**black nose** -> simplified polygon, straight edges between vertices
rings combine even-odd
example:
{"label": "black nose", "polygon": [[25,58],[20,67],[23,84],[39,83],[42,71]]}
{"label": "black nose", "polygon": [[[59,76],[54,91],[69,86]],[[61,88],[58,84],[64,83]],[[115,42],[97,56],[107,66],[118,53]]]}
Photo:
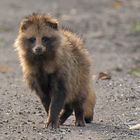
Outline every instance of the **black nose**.
{"label": "black nose", "polygon": [[35,52],[37,53],[41,53],[42,52],[42,48],[41,47],[37,47],[36,49],[35,47]]}

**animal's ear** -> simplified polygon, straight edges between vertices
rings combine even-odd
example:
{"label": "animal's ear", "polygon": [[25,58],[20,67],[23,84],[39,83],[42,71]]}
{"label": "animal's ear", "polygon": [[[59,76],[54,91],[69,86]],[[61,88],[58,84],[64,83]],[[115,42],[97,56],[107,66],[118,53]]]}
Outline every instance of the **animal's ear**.
{"label": "animal's ear", "polygon": [[25,31],[32,23],[32,21],[27,18],[25,18],[21,21],[20,25],[20,29],[21,31]]}
{"label": "animal's ear", "polygon": [[56,30],[58,30],[58,20],[54,19],[50,19],[46,18],[46,22],[47,26],[48,26]]}

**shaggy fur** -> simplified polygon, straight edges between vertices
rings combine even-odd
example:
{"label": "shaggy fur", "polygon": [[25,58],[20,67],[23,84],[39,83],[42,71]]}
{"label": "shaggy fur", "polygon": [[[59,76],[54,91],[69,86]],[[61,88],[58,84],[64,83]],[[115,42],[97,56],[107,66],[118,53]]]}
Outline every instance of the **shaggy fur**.
{"label": "shaggy fur", "polygon": [[64,29],[59,28],[58,20],[50,16],[33,14],[33,15],[24,18],[21,22],[18,35],[15,44],[16,49],[17,49],[24,76],[24,78],[28,83],[29,87],[33,90],[35,90],[41,101],[45,109],[48,114],[47,126],[51,125],[51,126],[56,128],[59,124],[63,124],[65,121],[72,113],[74,110],[76,119],[75,124],[77,126],[84,126],[86,121],[87,123],[92,121],[93,117],[93,112],[95,104],[95,96],[94,92],[92,88],[92,84],[90,70],[91,60],[90,62],[90,57],[87,51],[84,47],[82,40],[75,34],[71,32]]}

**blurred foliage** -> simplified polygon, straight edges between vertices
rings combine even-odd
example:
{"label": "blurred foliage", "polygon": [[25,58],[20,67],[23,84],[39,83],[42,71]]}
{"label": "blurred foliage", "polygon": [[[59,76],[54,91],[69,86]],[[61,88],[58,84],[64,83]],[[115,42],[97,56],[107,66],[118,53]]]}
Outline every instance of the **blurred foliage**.
{"label": "blurred foliage", "polygon": [[119,9],[123,7],[123,2],[120,0],[114,0],[113,5],[113,6],[115,9]]}
{"label": "blurred foliage", "polygon": [[132,26],[131,31],[133,33],[139,33],[140,31],[140,21],[135,22]]}
{"label": "blurred foliage", "polygon": [[140,77],[140,67],[135,67],[137,68],[133,68],[130,72],[130,74],[135,76]]}

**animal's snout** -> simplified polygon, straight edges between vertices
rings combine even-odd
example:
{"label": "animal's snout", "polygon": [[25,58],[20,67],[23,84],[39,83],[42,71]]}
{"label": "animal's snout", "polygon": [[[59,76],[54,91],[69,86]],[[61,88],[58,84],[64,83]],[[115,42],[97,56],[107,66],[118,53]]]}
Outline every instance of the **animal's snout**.
{"label": "animal's snout", "polygon": [[42,46],[38,46],[33,48],[33,52],[38,55],[40,55],[44,53],[45,52],[45,48],[42,47]]}
{"label": "animal's snout", "polygon": [[36,53],[41,53],[42,52],[42,48],[40,47],[36,47],[35,50]]}

